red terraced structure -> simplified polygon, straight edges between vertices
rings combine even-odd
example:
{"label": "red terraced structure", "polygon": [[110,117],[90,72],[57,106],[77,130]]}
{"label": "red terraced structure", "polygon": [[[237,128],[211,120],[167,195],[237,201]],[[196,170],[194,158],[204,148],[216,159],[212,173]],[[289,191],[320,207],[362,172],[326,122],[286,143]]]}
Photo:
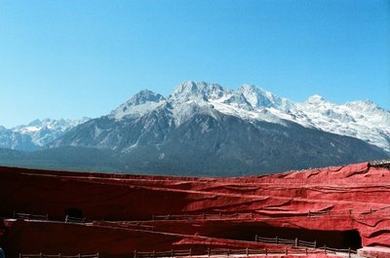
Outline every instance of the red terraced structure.
{"label": "red terraced structure", "polygon": [[[265,256],[264,252],[279,252],[280,256],[295,252],[304,256],[335,255],[335,248],[343,252],[357,250],[367,256],[371,252],[380,257],[390,257],[390,170],[388,162],[376,162],[281,173],[263,176],[231,177],[225,178],[149,176],[53,171],[0,167],[0,215],[3,219],[0,223],[0,245],[9,257],[16,257],[21,253],[45,253],[69,255],[87,253],[99,253],[100,257],[133,257],[135,252],[155,252],[190,249],[193,255],[207,255],[207,250],[219,248],[232,249],[232,255],[239,250],[254,249],[259,250],[258,256]],[[303,246],[304,243],[314,243],[313,247]],[[272,243],[266,239],[276,239]],[[325,245],[328,251],[325,255]]]}

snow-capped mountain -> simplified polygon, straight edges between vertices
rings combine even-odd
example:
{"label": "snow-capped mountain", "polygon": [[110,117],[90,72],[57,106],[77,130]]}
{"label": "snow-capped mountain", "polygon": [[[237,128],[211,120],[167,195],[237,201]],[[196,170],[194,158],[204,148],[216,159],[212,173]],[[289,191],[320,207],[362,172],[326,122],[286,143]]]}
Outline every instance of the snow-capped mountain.
{"label": "snow-capped mountain", "polygon": [[315,94],[306,101],[302,103],[297,103],[294,108],[290,110],[290,116],[286,118],[308,127],[312,126],[327,132],[354,137],[360,139],[377,146],[387,151],[390,151],[390,112],[379,107],[370,101],[355,101],[340,105],[332,103]]}
{"label": "snow-capped mountain", "polygon": [[148,90],[143,90],[128,100],[128,101],[121,105],[113,111],[110,115],[116,119],[121,119],[124,117],[133,116],[139,116],[158,108],[161,104],[165,103],[165,98],[161,95]]}
{"label": "snow-capped mountain", "polygon": [[2,126],[0,126],[0,148],[11,149],[30,151],[35,150],[36,146],[32,141],[30,136],[21,134],[17,132],[15,132]]}
{"label": "snow-capped mountain", "polygon": [[111,116],[117,119],[125,118],[130,115],[141,116],[163,107],[170,106],[177,125],[185,121],[185,117],[194,114],[190,109],[210,106],[224,114],[231,115],[244,119],[262,121],[285,124],[285,119],[309,128],[316,128],[328,132],[357,138],[379,147],[390,152],[390,112],[379,107],[370,101],[355,101],[340,105],[328,101],[318,95],[311,96],[306,102],[296,103],[284,98],[276,96],[270,92],[251,85],[245,84],[235,91],[226,89],[217,84],[208,84],[204,82],[197,82],[189,81],[181,84],[176,88],[172,95],[165,99],[162,95],[147,91],[142,91],[112,112]]}
{"label": "snow-capped mountain", "polygon": [[[324,131],[342,135],[349,136],[360,139],[384,149],[390,152],[390,112],[377,106],[371,101],[355,101],[340,105],[330,102],[318,95],[314,95],[308,98],[308,100],[302,103],[295,103],[287,99],[276,96],[270,92],[256,87],[252,85],[245,84],[235,91],[226,90],[217,84],[212,84],[189,82],[185,82],[178,87],[174,94],[175,98],[169,99],[174,102],[185,92],[184,99],[188,100],[194,96],[201,97],[203,103],[208,103],[212,105],[219,111],[226,114],[237,116],[244,119],[251,119],[278,123],[283,124],[283,120],[288,120],[310,128],[316,128]],[[195,94],[189,95],[186,89],[191,89],[190,92]]]}
{"label": "snow-capped mountain", "polygon": [[83,118],[81,119],[42,119],[44,120],[37,119],[25,125],[21,125],[10,129],[6,129],[5,127],[0,127],[0,147],[18,150],[29,150],[27,151],[35,150],[41,148],[45,146],[52,141],[63,135],[65,132],[74,127],[89,120],[89,118]]}
{"label": "snow-capped mountain", "polygon": [[[10,129],[0,128],[0,145],[4,135],[16,139],[21,136],[30,138],[32,144],[41,148],[41,152],[28,156],[28,164],[39,165],[45,160],[44,164],[57,164],[60,169],[88,163],[84,169],[107,167],[120,171],[138,171],[156,173],[235,175],[269,171],[278,171],[349,163],[368,160],[388,158],[390,154],[390,113],[369,101],[357,101],[339,105],[332,103],[317,95],[311,97],[306,101],[299,103],[277,96],[266,90],[250,85],[244,85],[235,90],[226,89],[219,84],[189,81],[178,85],[171,95],[166,97],[148,90],[141,91],[106,115],[94,119],[79,121],[52,120],[34,121],[27,125]],[[8,140],[7,144],[16,150],[15,140]],[[19,164],[19,158],[13,158],[12,164]]]}
{"label": "snow-capped mountain", "polygon": [[[168,98],[147,90],[141,91],[107,115],[88,121],[70,130],[50,144],[51,148],[70,146],[114,151],[123,162],[123,169],[159,173],[165,171],[187,172],[215,174],[226,173],[230,174],[247,173],[251,171],[279,171],[288,169],[339,164],[388,157],[389,138],[387,133],[389,112],[375,106],[357,110],[351,115],[345,110],[355,104],[336,105],[328,102],[317,96],[312,97],[304,103],[295,103],[287,99],[276,96],[269,92],[251,85],[244,85],[237,90],[228,90],[217,84],[189,81],[180,84]],[[369,126],[376,129],[371,131],[365,128]],[[359,133],[353,134],[353,130],[360,130]],[[372,141],[379,147],[371,145]]]}

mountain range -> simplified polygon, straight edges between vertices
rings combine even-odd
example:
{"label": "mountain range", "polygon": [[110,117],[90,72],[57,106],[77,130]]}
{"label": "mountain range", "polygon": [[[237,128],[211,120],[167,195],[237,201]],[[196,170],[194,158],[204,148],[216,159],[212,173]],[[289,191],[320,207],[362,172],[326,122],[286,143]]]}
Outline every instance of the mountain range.
{"label": "mountain range", "polygon": [[218,84],[189,81],[178,85],[171,95],[166,97],[148,90],[141,91],[116,108],[110,113],[94,119],[85,118],[78,120],[36,120],[28,124],[8,129],[0,126],[0,164],[11,165],[70,169],[112,171],[163,174],[212,175],[235,175],[252,174],[342,164],[367,160],[388,158],[390,154],[390,112],[369,101],[355,101],[339,105],[326,100],[322,96],[315,95],[300,103],[294,102],[252,85],[243,85],[236,90],[227,89]]}

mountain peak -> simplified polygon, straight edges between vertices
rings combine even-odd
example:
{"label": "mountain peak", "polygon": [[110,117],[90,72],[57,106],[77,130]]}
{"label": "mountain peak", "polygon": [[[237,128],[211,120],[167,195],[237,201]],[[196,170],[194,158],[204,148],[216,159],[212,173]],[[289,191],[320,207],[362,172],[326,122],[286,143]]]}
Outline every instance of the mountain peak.
{"label": "mountain peak", "polygon": [[31,126],[41,126],[42,125],[42,121],[39,119],[35,119],[26,125]]}
{"label": "mountain peak", "polygon": [[327,102],[327,100],[323,97],[317,94],[310,96],[307,100],[306,102],[316,104],[316,103],[320,103]]}
{"label": "mountain peak", "polygon": [[137,116],[144,114],[156,108],[162,104],[166,99],[160,94],[154,92],[150,90],[142,90],[137,93],[126,102],[115,109],[111,112],[111,116],[119,120],[126,116],[130,115]]}
{"label": "mountain peak", "polygon": [[179,102],[184,102],[192,100],[197,101],[206,101],[209,99],[216,99],[222,97],[225,93],[226,90],[218,84],[214,83],[199,82],[191,81],[187,81],[178,85],[171,96],[171,100],[172,99]]}
{"label": "mountain peak", "polygon": [[281,102],[281,99],[270,92],[257,87],[254,85],[248,84],[244,84],[239,88],[239,92],[243,94],[243,95],[252,106],[253,107],[272,107],[279,106]]}
{"label": "mountain peak", "polygon": [[346,103],[347,105],[356,106],[374,107],[378,107],[373,101],[369,100],[358,100],[356,101],[351,101]]}
{"label": "mountain peak", "polygon": [[147,89],[143,90],[142,90],[137,93],[126,102],[128,106],[132,106],[139,105],[143,104],[147,102],[161,102],[159,101],[166,99],[160,94],[159,94]]}

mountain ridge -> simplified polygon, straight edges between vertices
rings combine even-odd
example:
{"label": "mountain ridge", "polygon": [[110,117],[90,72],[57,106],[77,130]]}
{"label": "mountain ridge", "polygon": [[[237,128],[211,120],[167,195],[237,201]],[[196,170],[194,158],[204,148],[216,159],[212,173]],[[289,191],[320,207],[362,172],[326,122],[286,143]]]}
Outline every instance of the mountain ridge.
{"label": "mountain ridge", "polygon": [[[154,105],[150,105],[146,112],[150,112],[164,104],[178,105],[193,102],[199,105],[211,105],[215,108],[223,113],[237,116],[246,119],[253,119],[263,121],[283,123],[281,120],[288,120],[297,123],[306,127],[313,127],[328,132],[357,138],[377,146],[389,152],[390,150],[390,112],[378,106],[371,101],[353,101],[338,105],[327,100],[323,97],[317,94],[313,95],[303,102],[294,102],[286,98],[278,97],[270,92],[249,84],[244,84],[236,90],[232,90],[224,89],[221,85],[214,83],[188,81],[180,84],[167,99],[157,93],[153,93],[162,97]],[[357,112],[360,110],[364,112]]]}
{"label": "mountain ridge", "polygon": [[[270,92],[251,85],[243,85],[236,90],[225,89],[220,84],[188,81],[181,84],[167,97],[149,90],[141,91],[107,114],[97,118],[72,123],[40,148],[46,155],[55,157],[50,163],[70,164],[57,154],[62,151],[76,162],[78,147],[86,156],[99,157],[94,149],[99,149],[106,153],[108,166],[116,170],[129,171],[144,171],[153,173],[174,172],[221,175],[225,173],[232,175],[258,172],[287,170],[319,166],[336,165],[390,157],[390,113],[371,102],[363,101],[355,101],[340,105],[335,104],[316,94],[304,102],[297,103],[275,95]],[[42,156],[34,153],[29,156],[33,164],[37,158],[42,160]],[[84,167],[88,163],[80,161]],[[77,149],[66,149],[67,146]]]}

